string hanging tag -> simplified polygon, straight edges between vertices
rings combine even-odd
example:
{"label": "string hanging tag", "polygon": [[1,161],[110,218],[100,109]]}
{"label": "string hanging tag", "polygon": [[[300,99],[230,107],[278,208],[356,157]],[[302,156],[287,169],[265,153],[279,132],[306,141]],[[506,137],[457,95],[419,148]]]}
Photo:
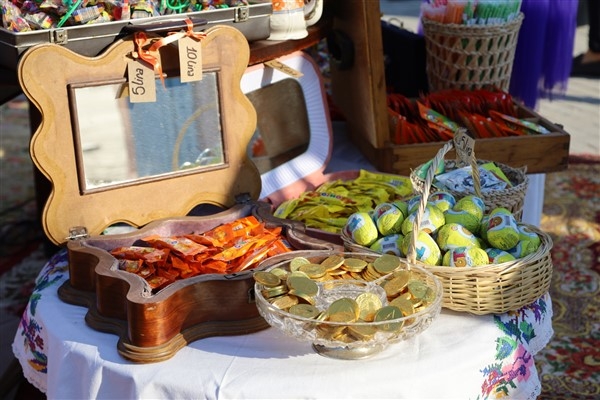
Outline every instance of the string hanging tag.
{"label": "string hanging tag", "polygon": [[180,68],[180,79],[182,83],[202,80],[203,75],[202,60],[202,51],[201,40],[205,38],[206,34],[202,32],[193,32],[193,23],[188,17],[185,21],[188,29],[184,32],[180,32],[181,36],[178,40]]}
{"label": "string hanging tag", "polygon": [[156,91],[155,72],[158,72],[164,86],[164,81],[162,75],[162,68],[158,59],[148,51],[143,48],[148,38],[144,32],[136,32],[134,36],[134,42],[136,46],[136,51],[132,55],[132,59],[127,62],[127,67],[129,94],[130,102],[134,103],[151,102],[156,102]]}

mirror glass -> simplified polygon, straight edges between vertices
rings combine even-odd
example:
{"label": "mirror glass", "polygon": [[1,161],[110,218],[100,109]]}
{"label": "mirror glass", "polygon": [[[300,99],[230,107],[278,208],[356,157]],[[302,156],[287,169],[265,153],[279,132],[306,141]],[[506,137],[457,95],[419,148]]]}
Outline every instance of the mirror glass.
{"label": "mirror glass", "polygon": [[181,84],[179,77],[166,78],[164,87],[159,80],[156,85],[156,102],[134,103],[129,102],[126,80],[91,84],[69,84],[69,90],[75,146],[78,151],[77,157],[80,185],[83,191],[178,174],[191,169],[216,167],[225,163],[218,91],[217,73],[205,71],[201,81]]}
{"label": "mirror glass", "polygon": [[295,79],[284,79],[247,93],[246,94],[257,112],[257,127],[253,137],[248,147],[248,153],[261,174],[271,170],[293,159],[307,151],[310,138],[310,128],[306,100],[299,82]]}

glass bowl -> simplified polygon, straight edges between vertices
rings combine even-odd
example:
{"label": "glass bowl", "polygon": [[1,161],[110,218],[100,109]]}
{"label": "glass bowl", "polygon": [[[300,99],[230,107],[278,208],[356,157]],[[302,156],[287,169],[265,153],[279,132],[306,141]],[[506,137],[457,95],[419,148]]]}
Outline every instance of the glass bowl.
{"label": "glass bowl", "polygon": [[[406,261],[395,256],[366,253],[337,253],[314,251],[309,255],[291,257],[254,272],[257,309],[269,325],[298,340],[311,342],[314,350],[320,355],[342,359],[359,359],[368,357],[382,351],[390,344],[411,338],[425,330],[440,313],[442,301],[442,285],[438,278],[418,265],[407,265]],[[362,262],[364,266],[362,273],[357,272]],[[379,261],[383,268],[373,268]],[[345,263],[351,264],[351,268],[346,268]],[[320,276],[325,268],[325,276]]]}

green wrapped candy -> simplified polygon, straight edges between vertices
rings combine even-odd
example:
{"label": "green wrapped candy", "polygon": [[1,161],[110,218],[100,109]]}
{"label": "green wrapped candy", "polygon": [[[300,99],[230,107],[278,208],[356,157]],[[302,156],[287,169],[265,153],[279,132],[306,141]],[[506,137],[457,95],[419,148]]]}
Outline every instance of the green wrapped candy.
{"label": "green wrapped candy", "polygon": [[395,255],[400,257],[405,256],[401,249],[404,236],[400,234],[395,234],[381,237],[374,242],[370,247],[370,249],[377,252],[381,254],[390,254]]}
{"label": "green wrapped candy", "polygon": [[520,235],[515,217],[507,210],[503,208],[497,208],[490,213],[487,229],[487,242],[493,247],[503,250],[509,250],[516,246],[520,239],[519,235]]}
{"label": "green wrapped candy", "polygon": [[[429,265],[441,265],[442,256],[441,251],[433,238],[425,231],[420,231],[418,235],[416,244],[415,245],[415,259]],[[412,234],[404,236],[401,249],[403,253],[407,256]]]}
{"label": "green wrapped candy", "polygon": [[357,212],[350,215],[344,228],[345,230],[358,245],[365,246],[370,246],[378,237],[378,231],[375,223],[369,214],[365,212]]}
{"label": "green wrapped candy", "polygon": [[442,251],[447,251],[453,248],[464,247],[480,247],[477,237],[467,229],[461,225],[456,223],[447,223],[438,230],[436,242]]}
{"label": "green wrapped candy", "polygon": [[375,220],[377,228],[380,234],[384,236],[401,232],[402,224],[404,220],[404,216],[401,210],[391,203],[380,203],[375,209],[373,213],[373,219]]}

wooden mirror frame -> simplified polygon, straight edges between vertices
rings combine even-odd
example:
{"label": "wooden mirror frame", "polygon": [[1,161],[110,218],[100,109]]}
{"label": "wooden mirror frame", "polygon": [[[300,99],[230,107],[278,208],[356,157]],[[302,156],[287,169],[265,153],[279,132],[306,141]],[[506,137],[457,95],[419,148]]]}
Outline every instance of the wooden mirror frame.
{"label": "wooden mirror frame", "polygon": [[[196,173],[184,172],[176,176],[142,182],[138,184],[109,187],[105,190],[82,194],[78,180],[77,161],[69,103],[68,85],[88,82],[109,81],[127,76],[127,64],[135,47],[135,42],[128,37],[116,42],[100,55],[92,58],[79,55],[59,45],[43,44],[33,47],[23,55],[18,67],[19,81],[24,92],[41,113],[42,121],[31,140],[30,152],[35,165],[51,183],[52,190],[42,212],[42,225],[49,239],[56,244],[64,244],[72,227],[84,226],[90,235],[98,235],[111,225],[120,222],[139,227],[157,219],[187,215],[198,204],[212,204],[226,208],[234,206],[238,194],[249,194],[252,199],[257,199],[261,189],[260,174],[245,152],[256,126],[256,113],[252,105],[240,88],[240,82],[249,61],[249,47],[244,35],[236,29],[226,26],[216,26],[205,31],[206,37],[201,41],[203,69],[219,71],[218,85],[226,168],[198,169]],[[179,60],[175,44],[161,47],[161,58],[164,71],[177,70]]]}

